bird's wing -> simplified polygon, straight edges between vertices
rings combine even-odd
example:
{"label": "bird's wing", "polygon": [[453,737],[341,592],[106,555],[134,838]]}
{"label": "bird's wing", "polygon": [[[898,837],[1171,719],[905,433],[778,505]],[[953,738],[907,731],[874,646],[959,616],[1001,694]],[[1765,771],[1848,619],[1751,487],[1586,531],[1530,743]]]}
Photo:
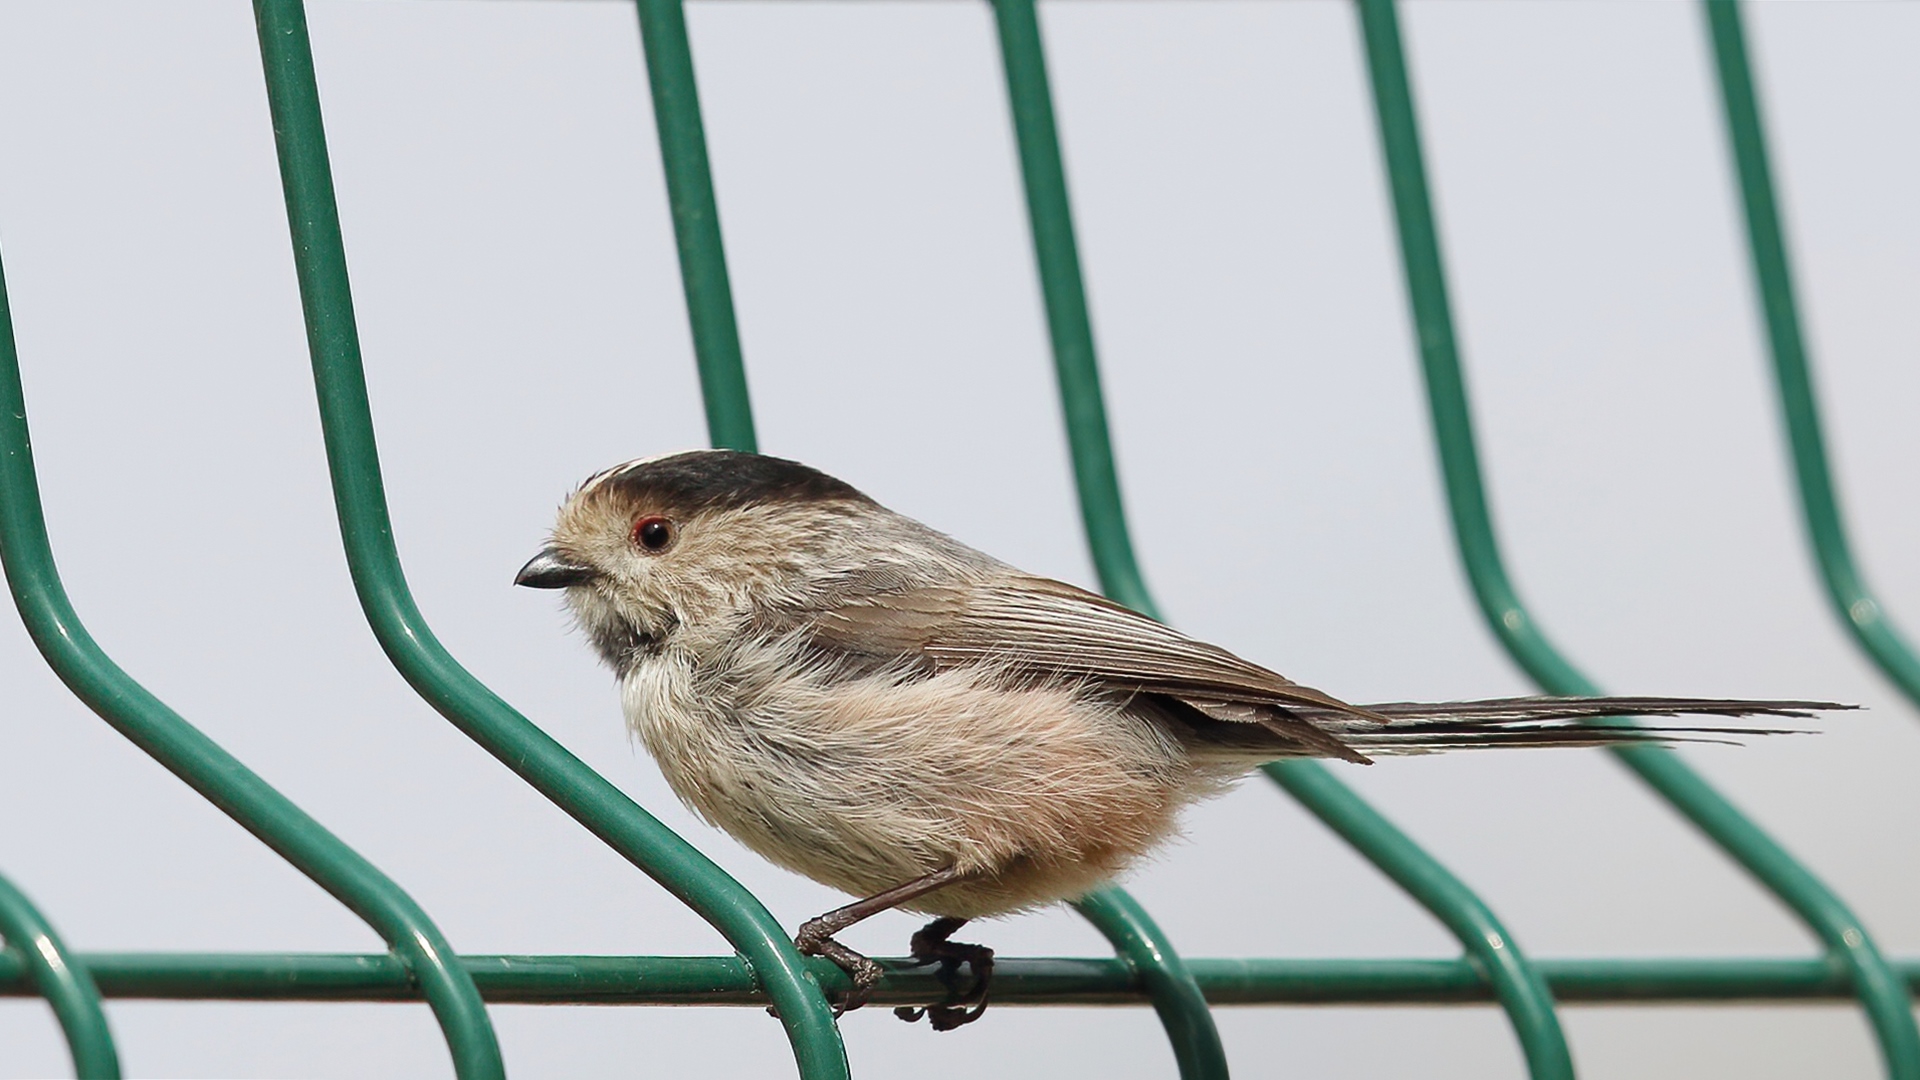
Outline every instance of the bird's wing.
{"label": "bird's wing", "polygon": [[1320,754],[1362,761],[1366,758],[1309,720],[1291,712],[1290,705],[1377,721],[1384,718],[1287,679],[1216,646],[1201,642],[1093,593],[1047,578],[1009,573],[978,583],[932,585],[862,596],[812,614],[808,627],[819,645],[864,655],[913,658],[941,669],[989,662],[1022,672],[1096,680],[1122,691],[1166,695],[1218,720],[1259,724]]}

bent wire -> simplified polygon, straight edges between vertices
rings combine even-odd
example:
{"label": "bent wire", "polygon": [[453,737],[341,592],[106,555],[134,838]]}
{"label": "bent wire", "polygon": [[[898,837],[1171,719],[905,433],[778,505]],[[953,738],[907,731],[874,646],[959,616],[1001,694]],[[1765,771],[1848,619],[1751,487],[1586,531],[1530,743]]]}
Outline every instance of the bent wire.
{"label": "bent wire", "polygon": [[1133,897],[1120,887],[1107,886],[1074,901],[1073,907],[1115,946],[1120,961],[1153,1006],[1169,1039],[1182,1080],[1225,1079],[1229,1073],[1224,1048],[1208,1007],[1208,1001],[1186,961],[1174,951],[1170,940]]}
{"label": "bent wire", "polygon": [[782,1019],[803,1077],[821,1080],[848,1076],[846,1055],[821,987],[773,916],[745,888],[474,678],[440,645],[414,603],[398,559],[384,495],[303,8],[301,0],[256,0],[255,8],[330,472],[349,567],[365,616],[390,661],[420,696],[453,724],[709,922],[748,960]]}
{"label": "bent wire", "polygon": [[1709,0],[1704,5],[1725,116],[1741,192],[1756,286],[1762,305],[1781,412],[1788,434],[1804,523],[1822,581],[1833,608],[1854,641],[1913,704],[1920,708],[1920,660],[1867,587],[1854,559],[1831,476],[1807,352],[1800,325],[1794,287],[1738,5],[1732,0]]}
{"label": "bent wire", "polygon": [[[637,4],[650,87],[711,442],[718,447],[753,452],[757,444],[716,205],[682,0],[638,0]],[[1223,1080],[1228,1075],[1224,1052],[1203,997],[1168,940],[1138,903],[1117,888],[1106,888],[1075,905],[1126,961],[1141,971],[1147,991],[1167,1033],[1183,1080]]]}
{"label": "bent wire", "polygon": [[399,885],[137,683],[100,649],[73,611],[51,554],[34,465],[4,273],[0,270],[0,555],[14,601],[36,647],[63,683],[95,713],[359,916],[405,961],[422,984],[448,1042],[458,1076],[477,1079],[503,1076],[499,1050],[481,997],[436,926]]}
{"label": "bent wire", "polygon": [[23,980],[49,1003],[65,1037],[77,1075],[84,1080],[118,1080],[121,1074],[114,1042],[101,1005],[100,994],[86,966],[77,961],[29,898],[4,876],[0,874],[0,937],[8,948],[4,952],[16,955]]}
{"label": "bent wire", "polygon": [[[1457,544],[1475,596],[1488,625],[1515,661],[1548,693],[1592,695],[1602,691],[1549,642],[1520,601],[1505,570],[1486,500],[1446,288],[1410,89],[1393,0],[1359,0],[1369,68],[1400,238],[1402,257],[1448,504]],[[1905,988],[1845,903],[1669,750],[1630,746],[1610,751],[1800,917],[1850,975],[1869,1019],[1889,1075],[1905,1080],[1920,1078],[1920,1040]]]}
{"label": "bent wire", "polygon": [[[1104,592],[1138,611],[1159,617],[1132,549],[1115,468],[1040,36],[1032,0],[994,0],[1058,381],[1085,533]],[[1574,1069],[1548,986],[1492,912],[1470,889],[1319,764],[1298,761],[1268,765],[1266,773],[1444,924],[1473,958],[1483,964],[1513,1027],[1532,1077],[1570,1080]]]}

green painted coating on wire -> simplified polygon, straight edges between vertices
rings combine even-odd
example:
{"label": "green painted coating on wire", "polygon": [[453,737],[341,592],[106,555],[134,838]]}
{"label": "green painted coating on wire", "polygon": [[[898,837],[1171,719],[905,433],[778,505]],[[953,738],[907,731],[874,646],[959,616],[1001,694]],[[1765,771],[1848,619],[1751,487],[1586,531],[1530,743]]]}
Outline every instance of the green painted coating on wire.
{"label": "green painted coating on wire", "polygon": [[1806,349],[1800,325],[1786,246],[1738,6],[1731,0],[1714,0],[1704,5],[1743,202],[1756,283],[1762,305],[1781,410],[1789,438],[1805,526],[1828,597],[1843,626],[1880,669],[1916,706],[1920,706],[1920,661],[1868,589],[1854,561],[1832,481]]}
{"label": "green painted coating on wire", "polygon": [[701,114],[682,0],[636,0],[651,96],[706,415],[713,445],[751,453],[758,449]]}
{"label": "green painted coating on wire", "polygon": [[[1104,887],[1076,901],[1073,906],[1114,945],[1123,964],[1138,977],[1167,1034],[1183,1080],[1229,1076],[1225,1054],[1205,996],[1185,961],[1174,950],[1170,941],[1135,899],[1118,887]],[[995,992],[998,997],[1001,988],[996,982]]]}
{"label": "green painted coating on wire", "polygon": [[[1516,662],[1548,693],[1590,695],[1603,692],[1548,641],[1521,603],[1507,575],[1492,526],[1481,477],[1393,0],[1359,0],[1368,60],[1397,219],[1404,266],[1450,513],[1458,546],[1476,598],[1489,627]],[[1611,752],[1798,915],[1848,971],[1873,1028],[1889,1075],[1905,1080],[1920,1080],[1920,1043],[1905,988],[1845,903],[1668,750],[1629,746]]]}
{"label": "green painted coating on wire", "polygon": [[[344,1002],[419,1001],[420,991],[403,964],[389,954],[83,953],[76,960],[92,971],[104,997],[114,999]],[[767,1002],[750,969],[738,956],[467,955],[457,958],[489,1002],[544,1005],[764,1006]],[[1464,959],[1189,958],[1184,963],[1208,1001],[1214,1006],[1478,1004],[1495,1000],[1493,985],[1478,962]],[[1846,970],[1822,958],[1612,959],[1541,959],[1534,962],[1561,1002],[1608,1003],[1830,1002],[1852,998]],[[1131,1006],[1150,1001],[1143,972],[1123,958],[1004,958],[995,961],[994,1007]],[[873,993],[874,1006],[924,1006],[948,1000],[953,987],[937,968],[909,959],[881,959],[886,974]],[[0,997],[36,997],[37,990],[22,958],[0,950]],[[821,981],[837,992],[850,986],[845,974],[826,960],[808,961]],[[1920,992],[1920,962],[1906,961],[1899,970],[1909,987]]]}
{"label": "green painted coating on wire", "polygon": [[1104,594],[1143,613],[1154,608],[1132,547],[1111,452],[1111,441],[1055,120],[1042,40],[1033,0],[992,0],[998,32],[1061,403],[1063,408],[1084,531]]}
{"label": "green painted coating on wire", "polygon": [[[1115,468],[1039,32],[1032,0],[994,0],[1034,239],[1081,512],[1095,567],[1105,594],[1144,613],[1159,617],[1132,549]],[[1452,931],[1470,955],[1487,967],[1534,1078],[1562,1080],[1574,1074],[1549,990],[1487,906],[1473,892],[1318,763],[1290,762],[1267,767],[1267,774],[1401,886]]]}
{"label": "green painted coating on wire", "polygon": [[1263,771],[1348,842],[1362,851],[1388,876],[1441,921],[1486,972],[1516,1032],[1532,1077],[1571,1080],[1574,1074],[1570,1053],[1556,1015],[1553,992],[1536,963],[1529,961],[1489,907],[1472,890],[1377,811],[1339,782],[1326,767],[1309,761],[1271,762]]}
{"label": "green painted coating on wire", "polygon": [[403,959],[422,986],[449,1044],[458,1076],[478,1080],[503,1076],[500,1055],[482,1000],[466,972],[451,962],[453,951],[423,910],[390,878],[137,683],[99,648],[73,610],[52,558],[37,481],[4,274],[0,271],[0,557],[15,604],[36,647],[62,682],[96,714],[360,917]]}
{"label": "green painted coating on wire", "polygon": [[[637,0],[662,156],[711,440],[715,447],[754,452],[757,442],[731,298],[690,49],[681,0]],[[1139,904],[1118,888],[1104,888],[1075,905],[1129,963],[1141,970],[1185,1080],[1211,1080],[1226,1077],[1225,1058],[1204,1000],[1167,939]]]}
{"label": "green painted coating on wire", "polygon": [[[1120,493],[1109,459],[1104,472],[1085,455],[1111,454],[1071,220],[1037,15],[1031,0],[992,0],[1011,112],[1017,142],[1057,374],[1072,430],[1088,430],[1096,445],[1084,450],[1079,439],[1071,441],[1076,475],[1082,479],[1082,516],[1108,595],[1137,607],[1151,603],[1134,561],[1128,533],[1097,530],[1092,505],[1119,513]],[[1183,1080],[1224,1080],[1230,1074],[1224,1049],[1205,999],[1164,936],[1120,890],[1111,887],[1081,899],[1077,908],[1130,959],[1158,967],[1156,1007],[1174,1050]],[[1146,948],[1138,935],[1116,934],[1123,903],[1140,926],[1149,928],[1158,947]],[[1097,487],[1091,504],[1085,489],[1090,482]],[[1112,581],[1107,574],[1108,565],[1120,568]]]}
{"label": "green painted coating on wire", "polygon": [[76,1073],[80,1080],[118,1080],[121,1074],[113,1038],[102,1009],[100,993],[84,963],[78,962],[28,897],[4,876],[0,876],[0,937],[9,948],[7,955],[16,957],[22,982],[48,1002],[67,1042]]}
{"label": "green painted coating on wire", "polygon": [[745,888],[474,678],[441,646],[413,602],[395,548],[380,471],[304,15],[300,0],[257,0],[255,5],[328,461],[348,564],[363,611],[391,662],[418,694],[458,728],[719,930],[746,957],[778,1011],[806,1080],[845,1080],[849,1066],[823,990],[775,919]]}

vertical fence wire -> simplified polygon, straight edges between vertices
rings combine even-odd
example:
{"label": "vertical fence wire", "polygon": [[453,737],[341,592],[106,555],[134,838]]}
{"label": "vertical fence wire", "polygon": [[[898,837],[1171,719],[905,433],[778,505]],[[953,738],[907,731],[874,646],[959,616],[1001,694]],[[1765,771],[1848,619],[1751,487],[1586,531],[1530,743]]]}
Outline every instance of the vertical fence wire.
{"label": "vertical fence wire", "polygon": [[708,155],[682,0],[636,0],[644,55],[705,411],[712,445],[747,452],[756,452],[757,442]]}
{"label": "vertical fence wire", "polygon": [[[1113,457],[1038,24],[1033,0],[992,0],[998,21],[1035,246],[1080,506],[1093,561],[1106,595],[1148,615],[1159,617],[1132,549]],[[1442,922],[1486,973],[1515,1031],[1532,1077],[1570,1080],[1574,1069],[1548,986],[1492,912],[1470,889],[1319,764],[1302,761],[1271,764],[1265,771],[1272,778]]]}
{"label": "vertical fence wire", "polygon": [[[1069,427],[1088,430],[1096,447],[1072,439],[1073,475],[1094,477],[1092,504],[1081,487],[1081,521],[1108,596],[1153,613],[1128,532],[1092,529],[1093,513],[1123,514],[1100,388],[1100,372],[1092,348],[1092,330],[1066,196],[1066,165],[1062,163],[1039,19],[1032,0],[992,0],[996,32],[1027,204],[1056,376]],[[1182,1080],[1227,1075],[1227,1054],[1205,997],[1180,957],[1132,898],[1109,885],[1074,905],[1137,965],[1148,965],[1155,1008],[1180,1059]],[[1121,914],[1152,935],[1118,934]],[[1120,571],[1113,583],[1105,579],[1108,564]]]}
{"label": "vertical fence wire", "polygon": [[[1514,660],[1547,692],[1590,696],[1602,691],[1549,642],[1523,606],[1506,573],[1486,501],[1447,294],[1394,0],[1357,0],[1436,441],[1456,539],[1473,591],[1489,626]],[[1611,751],[1631,770],[1799,916],[1851,978],[1871,1024],[1888,1073],[1903,1080],[1920,1079],[1920,1041],[1905,988],[1844,902],[1668,749],[1629,747]]]}
{"label": "vertical fence wire", "polygon": [[719,930],[746,959],[778,1012],[806,1080],[842,1080],[849,1075],[845,1052],[820,984],[772,915],[745,888],[474,678],[441,646],[414,603],[399,562],[383,489],[302,0],[256,0],[255,7],[332,483],[348,562],[364,614],[390,661],[419,695],[453,724]]}
{"label": "vertical fence wire", "polygon": [[1791,447],[1804,523],[1825,590],[1841,622],[1860,648],[1915,705],[1920,707],[1920,660],[1871,593],[1855,563],[1830,472],[1808,358],[1800,323],[1791,272],[1739,7],[1735,0],[1707,0],[1704,6],[1742,198],[1757,289],[1762,305],[1781,412]]}
{"label": "vertical fence wire", "polygon": [[19,954],[35,988],[50,1005],[69,1048],[75,1071],[80,1080],[118,1080],[121,1074],[116,1049],[101,1004],[100,994],[87,968],[75,960],[48,922],[26,895],[4,876],[0,876],[0,938]]}
{"label": "vertical fence wire", "polygon": [[[657,127],[711,441],[716,447],[753,452],[757,445],[708,160],[682,0],[636,0]],[[1201,991],[1168,940],[1143,908],[1119,888],[1106,888],[1086,898],[1075,906],[1138,974],[1167,1033],[1183,1080],[1223,1080],[1228,1075],[1224,1053]]]}
{"label": "vertical fence wire", "polygon": [[407,963],[421,983],[449,1045],[457,1075],[475,1080],[503,1076],[498,1047],[483,1003],[468,973],[455,963],[453,951],[424,911],[392,880],[135,681],[99,648],[74,612],[54,564],[39,493],[4,276],[0,272],[0,556],[15,603],[35,645],[62,682],[95,713],[359,916]]}

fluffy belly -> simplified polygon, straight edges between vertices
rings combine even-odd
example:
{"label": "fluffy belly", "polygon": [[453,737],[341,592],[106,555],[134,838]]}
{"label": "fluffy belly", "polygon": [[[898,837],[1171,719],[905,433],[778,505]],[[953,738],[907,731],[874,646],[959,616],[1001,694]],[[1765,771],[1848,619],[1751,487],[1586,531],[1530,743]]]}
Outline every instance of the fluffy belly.
{"label": "fluffy belly", "polygon": [[796,675],[790,667],[757,679],[752,671],[703,672],[665,656],[632,670],[622,687],[627,718],[679,797],[694,811],[763,856],[784,867],[856,896],[870,895],[951,865],[973,877],[907,905],[911,910],[971,919],[1082,896],[1170,833],[1178,807],[1200,792],[1184,750],[1157,724],[1116,699],[1073,688],[1022,688],[991,672],[954,670],[927,677],[885,673],[854,678]]}

